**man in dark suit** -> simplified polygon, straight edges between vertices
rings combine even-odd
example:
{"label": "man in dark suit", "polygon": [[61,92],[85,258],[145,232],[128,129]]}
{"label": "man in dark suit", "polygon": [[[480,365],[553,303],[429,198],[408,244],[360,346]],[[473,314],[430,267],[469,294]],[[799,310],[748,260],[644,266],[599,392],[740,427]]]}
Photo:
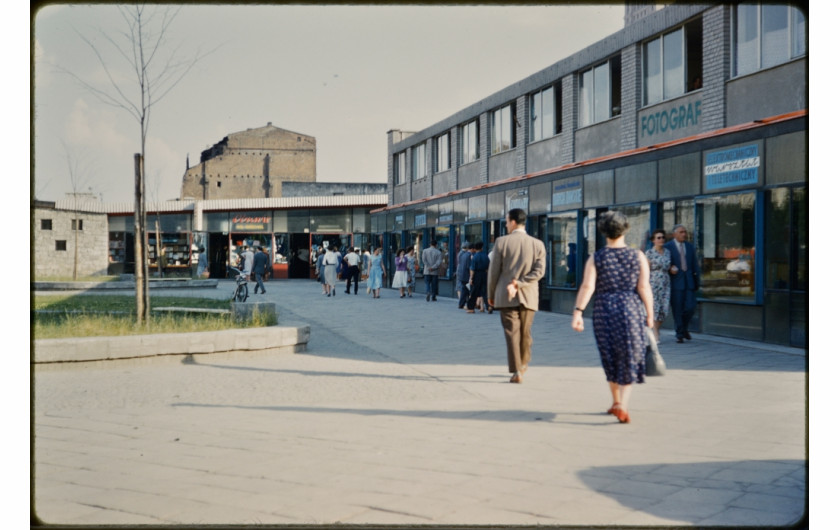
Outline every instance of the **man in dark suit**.
{"label": "man in dark suit", "polygon": [[253,271],[257,285],[255,289],[255,294],[265,294],[266,292],[263,281],[264,276],[268,271],[268,266],[269,258],[262,246],[256,246],[257,251],[254,256],[253,261]]}
{"label": "man in dark suit", "polygon": [[496,239],[488,271],[488,305],[499,310],[506,342],[509,370],[513,375],[510,380],[511,383],[521,383],[531,357],[531,328],[535,314],[539,306],[539,280],[544,276],[546,265],[546,250],[543,242],[527,234],[525,230],[526,214],[522,209],[511,209],[506,218],[508,235]]}
{"label": "man in dark suit", "polygon": [[671,304],[677,342],[681,343],[692,338],[688,328],[691,319],[697,304],[696,292],[699,287],[699,270],[695,246],[687,241],[688,233],[684,226],[677,224],[673,230],[673,238],[665,244],[665,248],[670,252],[672,266],[669,271],[671,275]]}

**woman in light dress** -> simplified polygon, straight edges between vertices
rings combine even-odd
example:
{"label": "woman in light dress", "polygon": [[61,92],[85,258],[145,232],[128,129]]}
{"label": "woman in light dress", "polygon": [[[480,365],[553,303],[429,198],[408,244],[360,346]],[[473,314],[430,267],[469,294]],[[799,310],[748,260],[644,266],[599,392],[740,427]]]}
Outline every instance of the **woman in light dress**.
{"label": "woman in light dress", "polygon": [[381,247],[374,249],[374,253],[371,257],[367,272],[369,285],[374,298],[380,298],[380,290],[382,286],[383,276],[385,272],[382,261]]}
{"label": "woman in light dress", "polygon": [[337,268],[340,261],[340,255],[337,251],[336,247],[332,245],[324,255],[324,276],[327,287],[327,296],[335,296],[335,286],[337,283]]}
{"label": "woman in light dress", "polygon": [[650,265],[650,284],[652,289],[654,305],[654,333],[658,344],[660,340],[660,328],[663,322],[667,317],[667,313],[670,306],[670,282],[669,269],[671,265],[670,252],[664,248],[666,237],[665,231],[661,229],[655,229],[651,238],[653,247],[646,251],[645,255]]}
{"label": "woman in light dress", "polygon": [[396,272],[392,284],[392,288],[400,288],[400,298],[405,298],[405,291],[408,285],[407,282],[408,279],[407,266],[408,261],[405,255],[405,249],[399,249],[395,260]]}

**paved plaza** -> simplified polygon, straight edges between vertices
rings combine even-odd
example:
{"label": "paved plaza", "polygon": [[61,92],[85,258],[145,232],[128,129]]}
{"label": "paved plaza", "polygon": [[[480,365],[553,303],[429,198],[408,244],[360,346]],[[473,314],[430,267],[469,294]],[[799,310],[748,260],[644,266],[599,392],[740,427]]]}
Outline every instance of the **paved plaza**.
{"label": "paved plaza", "polygon": [[[35,367],[33,374],[33,512],[43,523],[77,525],[162,525],[177,524],[320,525],[689,526],[788,526],[806,515],[807,388],[805,351],[696,334],[692,341],[677,345],[671,331],[663,331],[662,351],[669,373],[633,387],[630,425],[604,412],[612,404],[588,319],[583,334],[570,330],[571,316],[539,311],[534,322],[533,360],[522,384],[510,384],[499,314],[466,314],[451,297],[428,303],[423,295],[400,299],[397,291],[385,290],[377,301],[363,292],[326,297],[314,280],[287,280],[267,283],[268,294],[253,299],[276,302],[280,321],[310,324],[310,341],[305,352],[281,355],[204,355]],[[174,290],[165,294],[225,298],[234,288],[229,280],[212,289]]]}

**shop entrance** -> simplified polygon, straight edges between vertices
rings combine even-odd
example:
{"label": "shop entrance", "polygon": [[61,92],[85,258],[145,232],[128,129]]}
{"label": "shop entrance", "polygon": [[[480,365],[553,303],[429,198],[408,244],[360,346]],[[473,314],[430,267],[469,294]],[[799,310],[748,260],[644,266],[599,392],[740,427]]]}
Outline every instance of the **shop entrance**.
{"label": "shop entrance", "polygon": [[208,242],[209,244],[205,251],[208,253],[208,265],[210,272],[210,278],[222,279],[227,277],[227,270],[229,251],[229,238],[227,234],[217,233],[210,233]]}
{"label": "shop entrance", "polygon": [[288,258],[289,262],[288,266],[289,278],[311,278],[310,265],[310,234],[304,233],[294,233],[290,235],[290,252]]}

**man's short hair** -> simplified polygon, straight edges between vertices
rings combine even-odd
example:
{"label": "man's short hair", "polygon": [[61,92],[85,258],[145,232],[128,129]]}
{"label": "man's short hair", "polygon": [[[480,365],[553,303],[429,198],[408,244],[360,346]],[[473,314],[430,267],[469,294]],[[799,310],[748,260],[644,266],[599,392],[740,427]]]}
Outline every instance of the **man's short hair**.
{"label": "man's short hair", "polygon": [[676,224],[673,226],[672,233],[677,231],[680,228],[684,228],[686,227],[682,224]]}
{"label": "man's short hair", "polygon": [[472,248],[473,248],[478,251],[482,250],[484,245],[483,242],[484,241],[478,241],[473,244],[472,243]]}
{"label": "man's short hair", "polygon": [[517,223],[517,225],[524,225],[527,220],[527,216],[526,212],[522,209],[518,208],[513,208],[508,213],[508,218],[513,221]]}
{"label": "man's short hair", "polygon": [[435,240],[431,240],[430,243],[431,246],[437,246],[437,241]]}

